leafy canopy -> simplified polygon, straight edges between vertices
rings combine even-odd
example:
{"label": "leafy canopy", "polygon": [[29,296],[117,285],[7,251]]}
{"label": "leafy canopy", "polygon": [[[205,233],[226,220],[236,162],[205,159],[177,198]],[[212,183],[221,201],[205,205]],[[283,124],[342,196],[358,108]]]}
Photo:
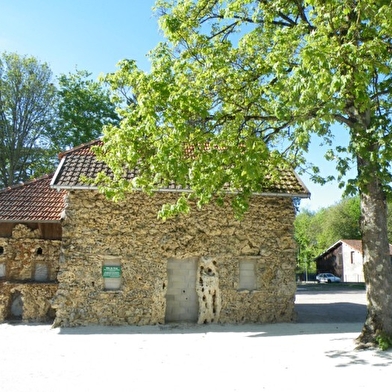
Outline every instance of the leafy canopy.
{"label": "leafy canopy", "polygon": [[28,56],[20,56],[14,53],[5,52],[0,55],[0,188],[13,185],[19,182],[24,181],[32,176],[44,174],[47,168],[51,166],[53,156],[50,151],[50,141],[53,134],[53,124],[55,116],[53,105],[57,93],[52,83],[52,73],[47,64],[39,62],[36,58]]}
{"label": "leafy canopy", "polygon": [[91,74],[86,71],[77,71],[73,74],[59,75],[57,89],[54,84],[51,70],[46,63],[41,63],[33,56],[21,56],[15,53],[3,53],[0,57],[0,188],[33,178],[54,170],[57,163],[57,154],[64,149],[88,142],[102,135],[103,124],[119,124],[119,117],[115,110],[115,105],[111,100],[110,94],[102,83],[90,79]]}
{"label": "leafy canopy", "polygon": [[[177,209],[187,209],[186,198],[195,197],[201,206],[215,196],[221,197],[224,185],[230,182],[232,189],[241,190],[236,200],[237,209],[246,208],[246,200],[252,191],[258,191],[265,183],[268,174],[274,177],[283,161],[297,167],[305,164],[302,154],[308,150],[312,132],[322,138],[326,144],[333,140],[333,124],[340,123],[350,132],[350,146],[329,150],[326,157],[336,162],[341,184],[354,159],[364,162],[357,177],[348,182],[349,188],[365,190],[369,179],[376,173],[385,191],[389,192],[391,151],[390,144],[392,9],[389,1],[316,0],[300,1],[200,0],[158,1],[155,5],[161,16],[159,22],[166,39],[150,53],[152,65],[149,73],[140,71],[133,60],[123,60],[118,71],[106,78],[115,92],[129,87],[136,98],[129,104],[120,105],[121,125],[106,127],[101,155],[118,176],[111,183],[107,178],[104,187],[109,195],[116,197],[137,187],[148,191],[158,184],[174,181],[181,186],[190,186],[193,192],[181,198]],[[122,179],[123,169],[137,165],[141,175],[130,183]],[[192,156],[186,155],[189,145],[196,146]],[[313,167],[314,178],[320,180],[318,169]],[[206,153],[204,145],[215,146]]]}
{"label": "leafy canopy", "polygon": [[91,73],[77,69],[75,73],[63,74],[58,77],[58,91],[56,133],[51,140],[56,146],[57,150],[64,150],[88,142],[101,136],[104,124],[118,124],[119,119],[109,93],[100,82],[90,79]]}

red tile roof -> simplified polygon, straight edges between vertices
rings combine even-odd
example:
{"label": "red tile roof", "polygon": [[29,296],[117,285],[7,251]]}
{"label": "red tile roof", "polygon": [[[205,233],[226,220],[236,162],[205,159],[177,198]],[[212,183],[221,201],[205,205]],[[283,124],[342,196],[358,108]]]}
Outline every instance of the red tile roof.
{"label": "red tile roof", "polygon": [[24,183],[20,184],[0,190],[0,221],[25,222],[52,222],[60,220],[61,213],[64,208],[64,201],[65,191],[60,191],[50,188],[50,182],[52,178],[52,174]]}
{"label": "red tile roof", "polygon": [[[98,173],[103,172],[110,176],[112,173],[111,169],[103,162],[97,160],[90,147],[103,144],[101,140],[96,140],[67,151],[59,155],[61,162],[51,184],[54,188],[63,189],[81,188],[86,189],[95,187],[82,181],[83,177],[94,179]],[[293,170],[285,170],[281,170],[281,175],[277,183],[270,186],[265,190],[264,194],[272,194],[285,195],[295,197],[310,197],[310,192],[306,187]],[[126,172],[126,178],[130,180],[137,176],[137,169]],[[161,190],[177,190],[182,189],[173,183]],[[190,148],[190,153],[193,151]]]}

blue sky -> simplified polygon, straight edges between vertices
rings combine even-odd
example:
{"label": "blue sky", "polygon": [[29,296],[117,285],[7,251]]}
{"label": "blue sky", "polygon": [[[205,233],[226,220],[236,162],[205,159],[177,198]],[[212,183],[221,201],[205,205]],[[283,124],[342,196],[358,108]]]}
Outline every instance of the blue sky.
{"label": "blue sky", "polygon": [[[101,73],[115,72],[117,62],[124,58],[135,59],[139,67],[146,71],[150,69],[146,55],[163,38],[159,32],[157,19],[152,12],[153,0],[0,0],[0,51],[16,52],[21,55],[31,55],[49,64],[54,74],[73,73],[76,69],[89,71],[95,79]],[[309,181],[306,175],[301,176],[312,194],[311,199],[302,201],[300,207],[315,210],[335,204],[341,197],[341,193],[336,184],[320,186]],[[334,173],[333,165],[324,162],[322,149],[314,144],[309,154],[309,159],[318,164],[325,175]],[[336,138],[337,144],[347,143],[347,136],[340,130]]]}

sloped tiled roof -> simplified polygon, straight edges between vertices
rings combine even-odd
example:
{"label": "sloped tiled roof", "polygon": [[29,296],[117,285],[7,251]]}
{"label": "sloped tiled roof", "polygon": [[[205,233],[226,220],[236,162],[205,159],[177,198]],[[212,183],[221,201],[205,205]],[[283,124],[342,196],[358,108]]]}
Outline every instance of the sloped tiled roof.
{"label": "sloped tiled roof", "polygon": [[52,178],[52,174],[24,183],[20,184],[0,190],[0,221],[16,222],[49,222],[60,221],[60,215],[64,208],[64,199],[65,191],[58,191],[50,187],[50,182]]}
{"label": "sloped tiled roof", "polygon": [[[109,167],[103,162],[97,160],[91,148],[93,146],[102,145],[102,141],[96,140],[60,154],[61,161],[52,181],[51,186],[60,189],[68,189],[77,188],[86,189],[90,188],[94,189],[95,187],[82,181],[83,177],[94,179],[98,173],[103,172],[110,176],[112,173]],[[303,183],[293,170],[282,170],[279,182],[265,190],[264,194],[271,194],[286,195],[294,197],[309,197],[310,193]],[[130,180],[137,176],[137,169],[126,172],[126,178]],[[179,187],[173,184],[160,190],[179,190]]]}

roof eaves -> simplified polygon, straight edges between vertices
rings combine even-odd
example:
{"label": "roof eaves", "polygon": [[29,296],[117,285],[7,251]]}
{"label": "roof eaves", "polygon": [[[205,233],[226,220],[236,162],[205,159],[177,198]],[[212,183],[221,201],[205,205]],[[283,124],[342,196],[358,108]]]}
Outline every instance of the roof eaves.
{"label": "roof eaves", "polygon": [[256,196],[273,197],[286,197],[297,198],[301,198],[305,199],[306,198],[310,198],[310,193],[294,193],[284,192],[280,193],[276,192],[265,192],[257,193],[258,192],[252,194]]}
{"label": "roof eaves", "polygon": [[57,178],[60,172],[65,161],[65,157],[63,157],[60,162],[55,172],[49,185],[50,187],[58,189],[62,189],[57,187],[56,188],[55,184],[57,180]]}
{"label": "roof eaves", "polygon": [[[311,197],[311,193],[309,189],[307,187],[303,181],[299,176],[295,170],[293,170],[294,175],[296,178],[298,182],[303,188],[305,191],[303,198],[309,198]],[[302,197],[300,196],[295,196],[298,197]]]}
{"label": "roof eaves", "polygon": [[[303,193],[281,193],[263,192],[257,193],[257,192],[252,194],[253,196],[274,197],[279,197],[302,198],[309,198],[310,194],[306,193],[302,194]],[[52,185],[51,183],[51,187],[58,190],[97,190],[99,186],[85,185],[87,186],[79,185]],[[190,189],[185,189],[163,188],[159,188],[153,191],[155,192],[178,193],[190,193],[193,191]],[[226,191],[225,194],[237,194],[240,192],[230,191]],[[135,188],[134,191],[141,191],[141,188]]]}
{"label": "roof eaves", "polygon": [[8,219],[0,220],[0,223],[56,223],[60,224],[60,218],[57,220],[38,220],[20,219]]}
{"label": "roof eaves", "polygon": [[75,185],[51,185],[52,188],[58,190],[58,191],[63,190],[97,190],[98,188],[97,186],[93,186],[87,185],[89,186]]}

